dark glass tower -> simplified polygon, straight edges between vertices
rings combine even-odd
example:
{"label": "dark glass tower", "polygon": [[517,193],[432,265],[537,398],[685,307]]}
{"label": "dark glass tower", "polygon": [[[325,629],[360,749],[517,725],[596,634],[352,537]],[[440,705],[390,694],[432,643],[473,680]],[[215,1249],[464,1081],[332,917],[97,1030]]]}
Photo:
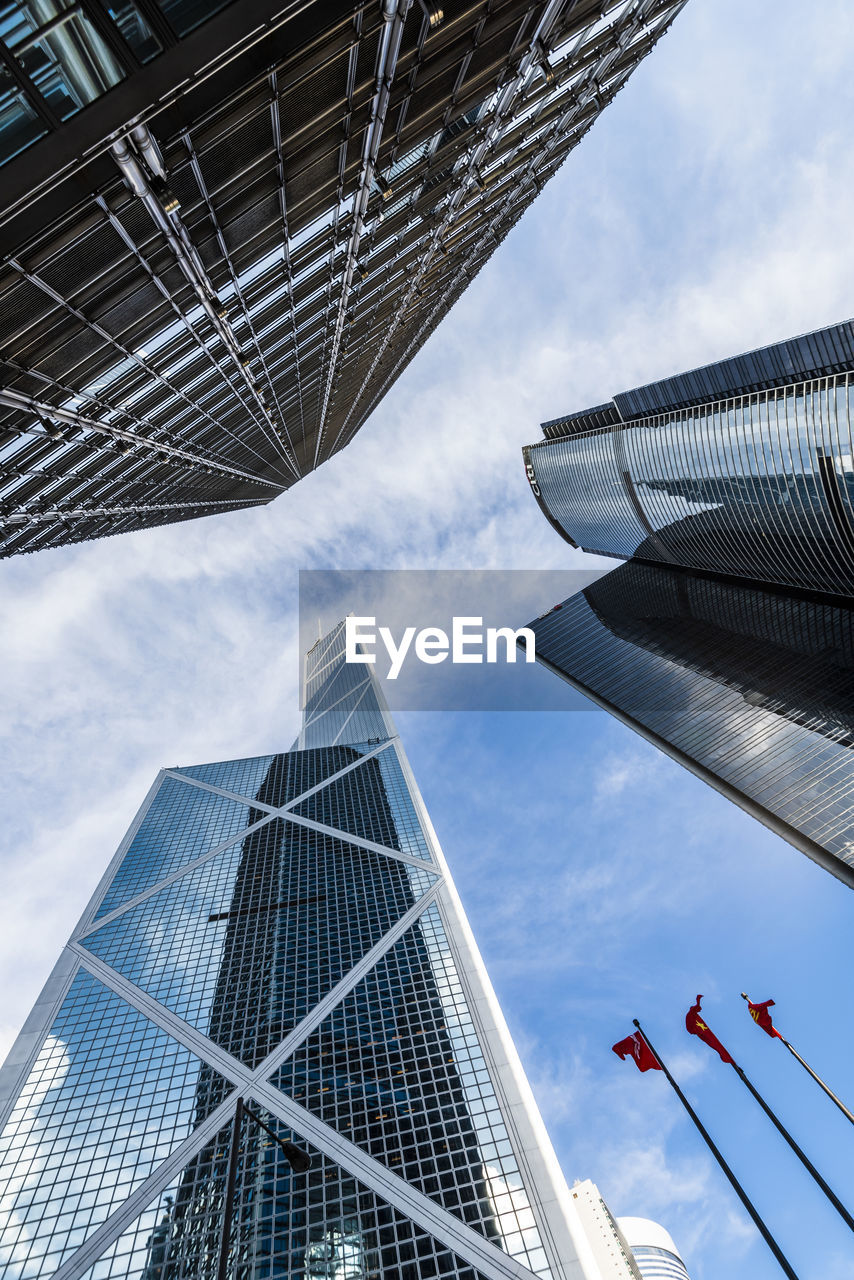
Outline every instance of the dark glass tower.
{"label": "dark glass tower", "polygon": [[13,0],[0,10],[0,163],[3,175],[0,284],[0,556],[269,502],[349,442],[425,340],[683,7],[685,0],[375,0],[305,0],[122,0]]}
{"label": "dark glass tower", "polygon": [[525,450],[527,477],[548,520],[574,545],[629,561],[534,622],[538,657],[560,675],[757,817],[848,884],[854,886],[854,467],[851,428],[854,401],[854,324],[848,322],[616,396],[613,402],[544,425],[546,440]]}
{"label": "dark glass tower", "polygon": [[689,574],[676,570],[629,561],[534,622],[538,660],[716,788],[850,886],[854,886],[854,611],[842,601],[833,604]]}
{"label": "dark glass tower", "polygon": [[[304,725],[294,749],[280,755],[162,772],[0,1076],[3,1130],[0,1193],[0,1262],[10,1277],[55,1276],[60,1280],[217,1280],[224,1257],[227,1277],[421,1280],[423,1276],[597,1280],[569,1197],[386,710],[367,668],[345,665],[341,625],[308,654]],[[252,1109],[239,1128],[228,1253],[222,1247],[228,1169],[237,1097]],[[293,1172],[268,1129],[312,1154],[309,1172]]]}

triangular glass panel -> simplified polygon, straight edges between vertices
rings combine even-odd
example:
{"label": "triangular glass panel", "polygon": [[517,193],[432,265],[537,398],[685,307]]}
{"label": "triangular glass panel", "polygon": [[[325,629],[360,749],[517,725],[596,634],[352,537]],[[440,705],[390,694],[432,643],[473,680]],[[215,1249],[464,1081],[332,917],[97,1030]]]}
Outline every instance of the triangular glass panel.
{"label": "triangular glass panel", "polygon": [[[304,720],[313,718],[320,710],[328,709],[332,702],[337,700],[344,690],[364,681],[369,674],[369,666],[363,663],[346,663],[344,628],[330,634],[330,643],[322,650],[318,645],[306,655],[303,688]],[[338,691],[331,693],[334,686]]]}
{"label": "triangular glass panel", "polygon": [[309,1111],[532,1270],[542,1269],[542,1248],[530,1204],[437,907],[434,903],[277,1071],[272,1082]]}
{"label": "triangular glass panel", "polygon": [[175,772],[251,799],[256,798],[259,789],[264,782],[270,767],[277,758],[274,754],[255,758],[202,764],[177,768]]}
{"label": "triangular glass panel", "polygon": [[322,676],[313,695],[309,697],[304,710],[303,729],[294,747],[307,748],[354,742],[379,742],[391,736],[389,723],[381,708],[375,683],[367,666],[343,663],[343,654],[340,668]]}
{"label": "triangular glass panel", "polygon": [[[391,746],[366,760],[361,765],[295,806],[293,812],[356,836],[429,860],[430,850],[394,747]],[[352,747],[331,748],[335,751],[355,753]]]}
{"label": "triangular glass panel", "polygon": [[[230,1120],[186,1165],[129,1227],[108,1246],[94,1264],[81,1275],[81,1280],[177,1280],[214,1280],[217,1270],[223,1196],[227,1174],[232,1125]],[[208,1216],[203,1228],[200,1214],[189,1207],[199,1202],[204,1187],[209,1191]]]}
{"label": "triangular glass panel", "polygon": [[347,745],[336,745],[293,751],[283,758],[288,761],[288,775],[281,788],[282,804],[288,803],[312,788],[321,784],[338,772],[359,761],[366,751],[373,747],[360,748]]}
{"label": "triangular glass panel", "polygon": [[243,840],[125,912],[82,940],[87,949],[244,1063],[254,1068],[436,881],[435,876],[394,859],[274,817]]}
{"label": "triangular glass panel", "polygon": [[231,1090],[225,1081],[175,1040],[82,969],[76,975],[0,1137],[0,1273],[14,1280],[51,1275],[156,1167]]}
{"label": "triangular glass panel", "polygon": [[[275,1280],[425,1280],[429,1276],[449,1280],[485,1280],[479,1272],[251,1099],[242,1121],[233,1202],[226,1242],[225,1274],[234,1278],[265,1277]],[[229,1135],[224,1132],[191,1162],[169,1189],[111,1246],[80,1280],[215,1280],[223,1246],[223,1210]],[[300,1172],[291,1169],[276,1139],[293,1144],[312,1159],[310,1169]]]}
{"label": "triangular glass panel", "polygon": [[325,747],[303,751],[296,750],[254,760],[195,766],[180,770],[181,773],[234,792],[274,808],[281,807],[360,757],[364,753],[373,749],[373,745]]}
{"label": "triangular glass panel", "polygon": [[203,854],[244,830],[261,815],[250,807],[165,776],[162,781],[123,860],[115,874],[95,917],[100,918]]}

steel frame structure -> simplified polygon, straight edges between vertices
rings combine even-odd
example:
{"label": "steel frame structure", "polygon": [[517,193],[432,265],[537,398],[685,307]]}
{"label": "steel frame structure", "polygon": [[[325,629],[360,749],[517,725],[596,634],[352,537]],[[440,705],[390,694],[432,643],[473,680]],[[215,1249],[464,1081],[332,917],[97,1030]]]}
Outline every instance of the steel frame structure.
{"label": "steel frame structure", "polygon": [[[78,1244],[64,1250],[52,1280],[81,1280],[166,1192],[184,1169],[234,1116],[238,1098],[249,1100],[298,1134],[300,1138],[439,1242],[486,1280],[532,1280],[529,1267],[368,1152],[276,1085],[278,1071],[427,913],[438,910],[475,1031],[553,1280],[597,1280],[599,1273],[469,927],[446,862],[378,685],[370,674],[350,688],[344,705],[333,713],[336,732],[321,730],[323,742],[353,740],[353,718],[367,685],[373,694],[371,716],[378,732],[389,734],[361,748],[364,753],[300,791],[283,805],[272,805],[178,769],[162,769],[81,919],[0,1074],[0,1133],[26,1090],[34,1068],[77,975],[88,974],[228,1083],[223,1100],[196,1118],[192,1128]],[[205,864],[216,865],[224,853],[258,832],[286,821],[428,874],[432,881],[378,939],[254,1068],[94,953],[91,938],[175,885],[176,892]],[[244,806],[255,819],[151,883],[135,882],[135,891],[108,911],[103,908],[123,863],[164,785],[213,796]],[[366,765],[387,753],[397,761],[423,841],[423,857],[326,824],[299,812],[309,797],[327,791],[348,775],[365,778]],[[292,751],[303,752],[303,740],[336,703],[323,712],[325,692],[314,704],[319,714],[306,713],[303,729]],[[319,664],[329,651],[320,649],[306,678],[306,690],[333,681]],[[338,646],[336,666],[343,661],[343,623],[323,641]],[[98,1086],[93,1084],[89,1104],[98,1104]],[[97,1080],[97,1051],[88,1066]]]}
{"label": "steel frame structure", "polygon": [[[48,135],[6,166],[9,194],[0,232],[6,257],[0,272],[0,556],[268,501],[348,443],[457,298],[684,6],[683,0],[450,0],[437,27],[413,0],[330,4],[326,1],[231,4],[184,38],[157,26],[165,51],[143,67],[125,60],[125,79],[65,122],[45,121]],[[152,26],[158,5],[143,6]]]}

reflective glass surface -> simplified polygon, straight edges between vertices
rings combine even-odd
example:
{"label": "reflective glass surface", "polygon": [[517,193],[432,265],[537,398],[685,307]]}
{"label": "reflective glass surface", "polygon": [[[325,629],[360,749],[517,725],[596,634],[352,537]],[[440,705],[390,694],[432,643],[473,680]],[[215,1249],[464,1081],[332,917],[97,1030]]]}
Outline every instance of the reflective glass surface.
{"label": "reflective glass surface", "polygon": [[644,1280],[689,1280],[688,1274],[684,1264],[678,1257],[671,1252],[654,1246],[644,1245],[634,1247],[632,1252]]}
{"label": "reflective glass surface", "polygon": [[[89,141],[73,146],[82,105],[107,95],[105,140],[132,120],[151,119],[155,143],[167,164],[173,236],[165,238],[156,190],[133,196],[118,167],[91,175],[70,163],[35,193],[16,170],[20,202],[37,206],[0,269],[5,308],[0,336],[17,396],[0,408],[0,422],[16,435],[0,479],[7,514],[0,513],[0,556],[266,503],[349,443],[399,374],[677,14],[683,0],[609,0],[606,22],[595,5],[548,10],[548,49],[527,0],[503,0],[487,23],[476,6],[462,7],[432,27],[422,5],[406,5],[392,44],[382,37],[382,7],[314,0],[282,7],[271,21],[256,23],[249,8],[223,0],[19,0],[0,9],[8,42],[20,51],[24,96],[7,84],[6,157],[31,141],[40,109],[48,131],[67,123],[69,156],[88,154]],[[43,410],[67,410],[70,447],[50,454],[32,400],[34,374]],[[393,92],[390,101],[373,102],[380,55]],[[185,88],[201,56],[207,88],[187,101]],[[365,124],[370,118],[377,163],[364,166]],[[362,740],[378,735],[362,707],[355,714]],[[118,453],[115,426],[132,433],[133,446]],[[149,262],[152,236],[164,251]],[[180,96],[188,110],[170,114]]]}
{"label": "reflective glass surface", "polygon": [[[478,1037],[488,1018],[471,972],[454,960],[469,944],[461,933],[451,939],[432,893],[441,888],[440,868],[398,856],[430,857],[395,742],[375,744],[339,740],[254,760],[213,764],[163,776],[107,891],[101,914],[71,944],[82,966],[21,1090],[6,1132],[0,1202],[0,1260],[11,1280],[42,1280],[100,1227],[97,1241],[73,1264],[93,1280],[214,1280],[218,1276],[231,1128],[224,1124],[238,1092],[249,1101],[254,1089],[279,1116],[297,1104],[326,1125],[327,1150],[360,1149],[361,1177],[381,1190],[390,1204],[317,1152],[308,1174],[294,1174],[273,1139],[248,1115],[241,1121],[227,1274],[235,1279],[300,1277],[306,1280],[447,1277],[481,1280],[472,1266],[408,1220],[414,1187],[449,1215],[444,1228],[458,1250],[460,1220],[476,1232],[468,1246],[480,1266],[484,1251],[502,1250],[547,1280],[551,1274],[532,1206],[555,1200],[523,1181],[513,1142],[525,1110],[509,1074],[498,1089]],[[324,656],[324,679],[331,687],[344,657],[340,629]],[[185,1138],[181,1169],[156,1167]],[[205,789],[203,778],[241,795],[233,800]],[[150,1174],[144,1193],[112,1217]],[[218,1072],[223,1050],[231,1056],[227,1080]],[[265,1123],[279,1133],[279,1120],[265,1112]],[[97,959],[102,982],[88,974]],[[337,738],[349,721],[330,726]]]}
{"label": "reflective glass surface", "polygon": [[[250,1108],[282,1139],[293,1142],[312,1156],[309,1173],[293,1174],[275,1143],[246,1117],[243,1122],[227,1275],[249,1280],[250,1276],[275,1280],[427,1280],[444,1277],[455,1280],[484,1280],[482,1275],[249,1098]],[[215,1280],[219,1258],[221,1210],[231,1129],[230,1125],[201,1151],[166,1190],[81,1278],[92,1280]]]}
{"label": "reflective glass surface", "polygon": [[225,7],[231,0],[157,0],[158,5],[178,34],[184,37],[210,17]]}
{"label": "reflective glass surface", "polygon": [[176,772],[249,798],[254,798],[273,761],[274,756],[264,756],[245,760],[221,762],[192,766],[181,767]]}
{"label": "reflective glass surface", "polygon": [[404,1179],[539,1274],[550,1275],[531,1210],[437,906],[433,905],[295,1052],[273,1079],[277,1086]]}
{"label": "reflective glass surface", "polygon": [[796,596],[699,578],[679,570],[629,562],[534,623],[538,654],[583,689],[604,699],[641,729],[654,733],[749,800],[763,807],[775,829],[798,844],[798,838],[854,868],[854,611],[846,605],[819,604]]}
{"label": "reflective glass surface", "polygon": [[576,543],[588,550],[655,561],[847,595],[854,595],[854,447],[851,440],[854,385],[851,374],[841,374],[692,408],[660,414],[532,446],[527,453],[546,508]]}
{"label": "reflective glass surface", "polygon": [[[378,753],[332,783],[294,807],[294,813],[389,847],[428,859],[430,853],[394,748],[390,747]],[[352,751],[353,759],[358,758],[358,752]]]}
{"label": "reflective glass surface", "polygon": [[86,948],[243,1062],[256,1066],[433,883],[435,877],[387,857],[274,817],[255,832],[84,938]]}
{"label": "reflective glass surface", "polygon": [[234,801],[166,776],[162,781],[122,862],[105,894],[96,916],[101,917],[160,881],[175,870],[192,862],[245,829],[262,814]]}
{"label": "reflective glass surface", "polygon": [[162,45],[154,35],[148,23],[137,6],[129,0],[114,4],[106,0],[101,0],[102,5],[113,20],[140,63],[145,64],[162,51]]}
{"label": "reflective glass surface", "polygon": [[48,127],[39,117],[35,109],[28,101],[23,90],[19,87],[5,67],[0,66],[0,163],[4,159],[10,159],[46,133]]}
{"label": "reflective glass surface", "polygon": [[0,38],[31,82],[60,119],[64,120],[101,95],[124,78],[124,70],[80,6],[69,0],[29,0],[7,6],[0,16]]}
{"label": "reflective glass surface", "polygon": [[0,1268],[7,1280],[37,1280],[51,1274],[175,1147],[191,1130],[195,1121],[200,1060],[82,970],[76,976],[20,1094],[0,1140]]}
{"label": "reflective glass surface", "polygon": [[[364,741],[379,740],[389,736],[387,727],[379,708],[375,687],[370,679],[367,667],[351,664],[338,666],[331,678],[306,704],[300,745],[306,747],[332,742]],[[319,679],[323,679],[325,669],[321,669]]]}

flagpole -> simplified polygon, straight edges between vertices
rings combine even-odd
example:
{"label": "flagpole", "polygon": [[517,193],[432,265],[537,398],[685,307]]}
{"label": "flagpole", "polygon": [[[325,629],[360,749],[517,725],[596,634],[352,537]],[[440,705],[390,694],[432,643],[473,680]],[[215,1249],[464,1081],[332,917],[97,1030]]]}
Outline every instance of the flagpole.
{"label": "flagpole", "polygon": [[854,1232],[854,1219],[773,1111],[753,1085],[743,1070],[734,1060],[730,1062],[737,1074],[768,1117],[811,1175],[848,1226]]}
{"label": "flagpole", "polygon": [[637,1019],[633,1021],[691,1119],[703,1138],[752,1220],[789,1280],[799,1280],[796,1274],[726,1161],[654,1047]]}
{"label": "flagpole", "polygon": [[[851,1123],[854,1124],[854,1114],[848,1109],[823,1080],[794,1048],[789,1041],[778,1032],[777,1036],[788,1050],[804,1068]],[[742,991],[741,996],[749,1003],[749,997]]]}

